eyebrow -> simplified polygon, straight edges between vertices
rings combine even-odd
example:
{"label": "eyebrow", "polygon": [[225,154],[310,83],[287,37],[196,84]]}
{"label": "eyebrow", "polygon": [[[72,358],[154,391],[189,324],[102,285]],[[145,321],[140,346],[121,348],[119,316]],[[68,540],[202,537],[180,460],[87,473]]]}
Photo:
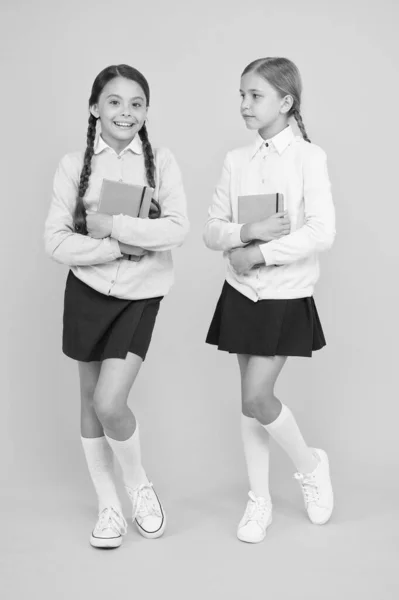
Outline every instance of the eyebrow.
{"label": "eyebrow", "polygon": [[[247,91],[252,92],[258,92],[265,93],[262,90],[256,89],[251,89]],[[239,91],[242,93],[245,91],[241,89]]]}
{"label": "eyebrow", "polygon": [[[123,98],[117,94],[109,94],[107,97],[107,99],[111,97],[115,97],[121,99]],[[133,97],[132,100],[141,100],[145,101],[144,97],[140,96],[135,96],[137,97]]]}

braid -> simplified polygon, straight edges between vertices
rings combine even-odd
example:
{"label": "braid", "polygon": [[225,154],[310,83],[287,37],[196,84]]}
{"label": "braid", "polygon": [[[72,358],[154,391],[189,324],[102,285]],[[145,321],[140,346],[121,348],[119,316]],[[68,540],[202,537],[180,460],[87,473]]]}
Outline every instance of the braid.
{"label": "braid", "polygon": [[[153,151],[148,136],[147,128],[145,122],[139,132],[139,136],[142,142],[146,172],[146,176],[147,180],[149,186],[155,189],[155,164]],[[150,214],[150,218],[158,218],[161,213],[161,209],[159,203],[152,198],[151,205]]]}
{"label": "braid", "polygon": [[302,117],[299,110],[295,108],[292,113],[297,123],[303,137],[305,141],[309,142],[310,143],[311,141],[308,136],[303,122]]}
{"label": "braid", "polygon": [[145,123],[144,123],[139,132],[139,136],[142,142],[143,147],[145,164],[147,181],[150,187],[155,188],[155,167],[153,151],[148,137],[148,134]]}
{"label": "braid", "polygon": [[96,127],[97,119],[91,114],[90,114],[87,133],[87,146],[85,151],[82,171],[80,177],[77,200],[74,215],[74,226],[75,232],[83,235],[87,235],[86,216],[86,209],[83,200],[88,187],[91,173],[91,162],[94,151],[94,143],[96,132]]}

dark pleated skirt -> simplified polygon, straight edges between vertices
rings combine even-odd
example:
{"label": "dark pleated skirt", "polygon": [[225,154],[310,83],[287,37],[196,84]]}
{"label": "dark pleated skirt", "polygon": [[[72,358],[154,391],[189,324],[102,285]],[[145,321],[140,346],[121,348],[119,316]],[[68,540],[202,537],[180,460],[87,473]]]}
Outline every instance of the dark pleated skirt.
{"label": "dark pleated skirt", "polygon": [[83,282],[70,271],[67,278],[64,301],[63,330],[63,352],[69,357],[82,362],[100,361],[110,358],[126,358],[127,352],[132,352],[145,360],[162,297],[139,300],[125,300],[102,294],[92,288]]}
{"label": "dark pleated skirt", "polygon": [[221,350],[232,353],[265,356],[288,356],[311,357],[313,352],[322,348],[326,343],[322,328],[313,297],[294,299],[268,299],[254,302],[225,282],[207,335],[206,342],[217,346]]}

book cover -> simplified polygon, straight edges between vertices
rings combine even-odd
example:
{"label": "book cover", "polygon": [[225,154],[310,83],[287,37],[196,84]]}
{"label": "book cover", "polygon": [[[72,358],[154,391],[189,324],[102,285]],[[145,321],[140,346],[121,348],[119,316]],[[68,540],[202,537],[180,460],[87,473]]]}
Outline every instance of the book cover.
{"label": "book cover", "polygon": [[282,193],[274,193],[272,194],[246,195],[238,197],[238,223],[254,223],[268,218],[278,212],[282,212],[284,209],[284,198]]}
{"label": "book cover", "polygon": [[[154,189],[150,187],[104,179],[103,180],[100,194],[98,211],[110,215],[117,215],[121,214],[133,217],[144,218],[148,218],[153,193]],[[124,244],[125,249],[124,253],[133,255],[138,257],[147,252],[141,248],[135,246]]]}

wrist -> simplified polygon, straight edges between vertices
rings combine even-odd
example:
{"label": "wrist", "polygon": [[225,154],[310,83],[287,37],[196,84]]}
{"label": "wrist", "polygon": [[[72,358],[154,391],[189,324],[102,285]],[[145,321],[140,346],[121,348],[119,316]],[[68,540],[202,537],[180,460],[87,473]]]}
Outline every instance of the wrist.
{"label": "wrist", "polygon": [[252,241],[253,239],[257,239],[254,236],[254,225],[256,224],[247,223],[242,226],[242,227],[240,231],[240,235],[242,243],[248,243]]}
{"label": "wrist", "polygon": [[260,249],[258,244],[255,244],[248,247],[249,259],[253,267],[264,264],[265,262],[263,255]]}

